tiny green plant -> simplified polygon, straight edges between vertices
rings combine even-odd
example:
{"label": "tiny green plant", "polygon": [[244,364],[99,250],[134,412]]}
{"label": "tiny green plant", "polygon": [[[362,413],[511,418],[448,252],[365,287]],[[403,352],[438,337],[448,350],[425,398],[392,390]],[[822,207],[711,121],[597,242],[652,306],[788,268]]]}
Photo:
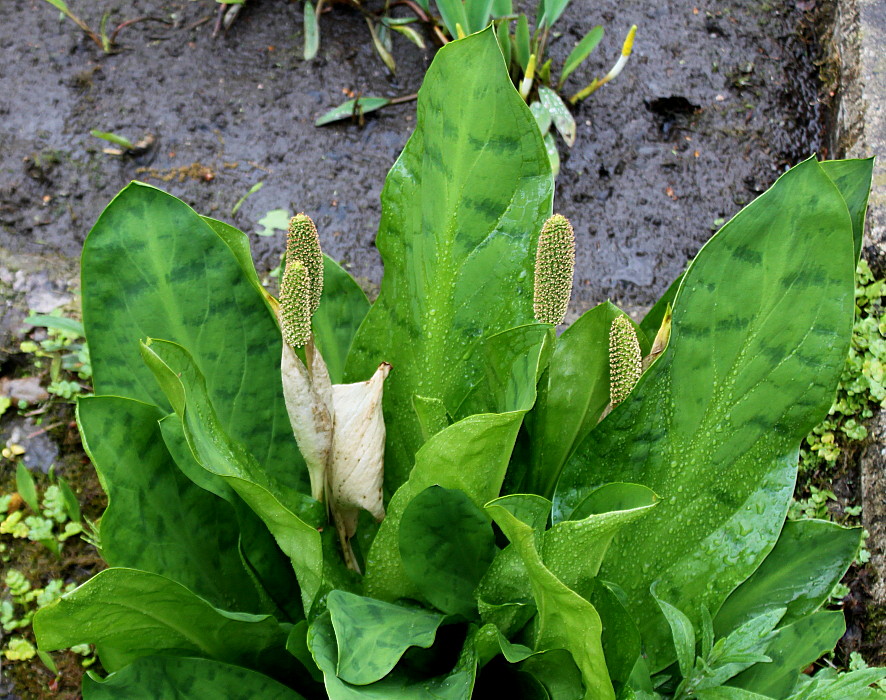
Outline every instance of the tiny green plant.
{"label": "tiny green plant", "polygon": [[714,234],[679,281],[639,324],[609,301],[589,310],[558,336],[571,286],[575,231],[554,213],[551,163],[534,117],[505,69],[494,32],[485,30],[441,49],[419,94],[417,128],[387,178],[377,244],[386,268],[379,295],[372,305],[346,271],[321,253],[320,236],[309,215],[291,217],[279,300],[261,286],[245,234],[152,187],[133,182],[107,206],[84,243],[82,274],[84,324],[92,352],[96,395],[78,400],[78,426],[110,500],[98,533],[109,568],[39,611],[32,620],[40,651],[93,643],[106,674],[87,676],[82,691],[87,698],[193,696],[412,700],[507,697],[597,700],[865,700],[886,672],[878,668],[804,674],[846,631],[842,611],[824,607],[858,551],[862,531],[817,519],[787,520],[801,441],[828,410],[850,344],[855,306],[853,291],[872,170],[872,161],[804,161]]}

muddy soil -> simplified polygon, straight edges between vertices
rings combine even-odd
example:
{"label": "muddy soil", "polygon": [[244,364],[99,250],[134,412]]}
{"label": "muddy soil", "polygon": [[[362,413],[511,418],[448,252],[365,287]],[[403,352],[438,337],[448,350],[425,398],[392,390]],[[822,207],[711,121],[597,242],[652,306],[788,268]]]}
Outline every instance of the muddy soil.
{"label": "muddy soil", "polygon": [[[381,281],[381,262],[372,244],[380,215],[379,196],[385,175],[414,127],[414,105],[407,103],[368,116],[364,126],[344,123],[317,129],[312,121],[352,93],[393,97],[415,92],[433,55],[398,37],[394,44],[398,73],[391,77],[373,51],[363,18],[342,6],[321,17],[321,47],[316,61],[302,62],[301,4],[277,0],[250,0],[227,36],[210,37],[217,4],[209,0],[70,0],[71,7],[96,28],[104,11],[111,11],[110,27],[131,19],[146,18],[119,32],[120,52],[107,56],[44,0],[3,3],[0,27],[0,328],[0,377],[29,372],[17,350],[22,320],[30,309],[46,313],[54,303],[70,305],[76,286],[76,259],[86,234],[105,204],[132,178],[163,187],[204,213],[231,222],[250,233],[260,274],[278,265],[283,235],[259,236],[260,221],[270,210],[306,211],[318,221],[324,250],[344,263],[370,292]],[[823,148],[825,132],[807,10],[817,3],[786,0],[736,0],[687,2],[672,0],[573,0],[550,47],[556,67],[590,27],[604,23],[608,33],[597,53],[566,85],[569,93],[609,69],[629,25],[640,25],[634,55],[623,75],[577,108],[578,138],[570,152],[561,144],[562,165],[554,208],[573,220],[578,238],[577,284],[572,315],[608,297],[634,313],[649,306],[680,272],[715,228],[767,187],[788,166]],[[70,440],[69,415],[51,436],[61,444],[60,462],[98,514],[101,505],[94,473],[70,465],[83,465],[83,455]],[[138,157],[115,157],[102,152],[110,145],[89,135],[92,128],[117,133],[136,141],[151,134],[154,146]],[[36,663],[16,687],[22,697],[37,697],[34,687],[48,689],[46,676]],[[265,184],[232,216],[232,206],[259,181]],[[0,463],[0,483],[10,483],[11,462]],[[75,670],[66,677],[75,697]],[[34,553],[22,550],[18,562],[27,562]],[[0,428],[11,428],[9,411]],[[9,689],[0,679],[0,698]]]}
{"label": "muddy soil", "polygon": [[[121,52],[107,56],[43,0],[4,4],[0,82],[0,245],[14,252],[74,257],[99,211],[128,180],[137,178],[162,186],[203,212],[250,230],[271,209],[305,210],[318,220],[324,249],[373,286],[381,280],[380,260],[373,246],[383,179],[412,130],[414,104],[400,105],[368,117],[364,128],[343,124],[316,129],[312,120],[346,98],[343,91],[390,96],[414,93],[432,56],[403,39],[395,41],[396,77],[390,76],[373,51],[362,17],[340,6],[321,18],[321,49],[315,62],[302,62],[301,4],[275,0],[251,0],[227,36],[210,37],[216,4],[205,0],[71,3],[95,27],[104,10],[113,10],[109,27],[128,19],[150,17],[120,32]],[[566,84],[573,91],[606,70],[618,54],[623,35],[632,23],[640,25],[633,58],[622,76],[577,108],[578,142],[564,157],[555,206],[576,224],[579,254],[575,306],[582,309],[608,297],[632,309],[652,304],[716,227],[769,185],[785,167],[821,148],[816,77],[798,27],[803,17],[793,2],[765,0],[685,3],[677,0],[575,0],[557,27],[563,33],[550,44],[555,66],[594,24],[604,24],[608,33],[594,57]],[[136,141],[149,133],[157,139],[155,147],[138,158],[118,158],[101,153],[108,144],[89,135],[91,128],[118,133]],[[283,243],[280,235],[252,238],[260,271],[275,267]],[[258,180],[265,184],[232,218],[232,205]]]}

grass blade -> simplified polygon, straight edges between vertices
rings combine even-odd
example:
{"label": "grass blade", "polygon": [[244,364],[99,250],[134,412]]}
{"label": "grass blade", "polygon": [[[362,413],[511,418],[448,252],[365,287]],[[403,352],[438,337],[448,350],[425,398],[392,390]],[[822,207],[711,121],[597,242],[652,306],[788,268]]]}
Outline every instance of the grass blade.
{"label": "grass blade", "polygon": [[567,78],[598,46],[604,35],[604,30],[602,26],[598,25],[588,32],[570,53],[565,62],[563,68],[558,85],[558,88],[562,86]]}

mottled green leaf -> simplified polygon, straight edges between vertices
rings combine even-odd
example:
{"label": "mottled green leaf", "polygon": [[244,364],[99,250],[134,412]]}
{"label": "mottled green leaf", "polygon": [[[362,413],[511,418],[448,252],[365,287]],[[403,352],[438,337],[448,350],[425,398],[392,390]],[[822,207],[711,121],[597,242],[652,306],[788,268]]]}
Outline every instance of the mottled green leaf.
{"label": "mottled green leaf", "polygon": [[174,412],[160,421],[160,429],[165,445],[180,471],[194,483],[228,502],[233,508],[240,534],[238,549],[241,559],[249,572],[264,603],[270,602],[282,611],[281,615],[292,620],[302,618],[304,614],[300,599],[298,584],[289,558],[281,551],[272,535],[259,517],[250,508],[224,478],[204,469],[196,459],[187,442],[181,420]]}
{"label": "mottled green leaf", "polygon": [[860,255],[863,241],[864,225],[873,174],[874,157],[866,159],[858,159],[827,161],[820,163],[823,169],[840,191],[847,205],[852,219],[853,235],[856,260]]}
{"label": "mottled green leaf", "polygon": [[607,669],[601,643],[602,624],[598,613],[590,603],[560,581],[544,564],[536,548],[534,529],[519,519],[508,509],[509,501],[515,497],[506,496],[487,504],[486,509],[511,542],[527,569],[538,613],[534,636],[534,650],[565,649],[571,652],[576,664],[582,672],[586,700],[615,700],[615,695]]}
{"label": "mottled green leaf", "polygon": [[570,148],[574,143],[576,136],[576,124],[571,112],[566,105],[555,91],[541,84],[538,88],[538,94],[542,104],[551,116],[554,124],[561,136]]}
{"label": "mottled green leaf", "polygon": [[845,528],[833,523],[821,520],[786,521],[775,547],[752,576],[734,591],[725,602],[715,618],[715,628],[718,636],[723,636],[746,621],[771,609],[786,607],[787,612],[781,624],[788,624],[808,615],[820,607],[851,565],[860,544],[861,528]]}
{"label": "mottled green leaf", "polygon": [[454,669],[447,675],[434,678],[416,678],[409,674],[396,669],[382,680],[365,686],[350,685],[336,676],[338,664],[338,648],[332,623],[328,612],[317,618],[311,626],[308,637],[308,644],[317,664],[324,673],[327,694],[330,700],[468,700],[471,696],[476,670],[476,656],[472,637],[467,639],[460,657]]}
{"label": "mottled green leaf", "polygon": [[410,646],[429,648],[434,642],[438,628],[445,617],[419,608],[408,608],[334,589],[328,596],[327,604],[335,634],[338,653],[336,674],[341,680],[356,685],[368,685],[381,679],[392,670]]}
{"label": "mottled green leaf", "polygon": [[552,123],[552,117],[550,112],[539,101],[535,101],[530,104],[530,109],[536,120],[537,125],[542,135],[546,135],[550,128]]}
{"label": "mottled green leaf", "polygon": [[405,509],[401,519],[399,534],[399,550],[404,570],[409,579],[429,602],[443,612],[472,617],[476,615],[476,604],[473,593],[497,552],[491,524],[484,512],[461,491],[434,485],[419,493]]}
{"label": "mottled green leaf", "polygon": [[271,616],[229,612],[218,609],[180,584],[157,574],[122,568],[112,568],[101,572],[75,590],[38,611],[34,618],[34,631],[41,650],[52,651],[86,643],[97,645],[104,669],[114,672],[141,657],[159,654],[191,655],[249,666],[258,669],[273,667],[285,642],[285,634],[277,621]]}
{"label": "mottled green leaf", "polygon": [[624,606],[617,589],[614,585],[598,579],[588,599],[600,615],[602,626],[601,641],[608,670],[615,687],[624,686],[628,681],[641,653],[641,637],[630,613]]}
{"label": "mottled green leaf", "polygon": [[459,489],[465,492],[477,507],[481,507],[499,494],[516,437],[524,412],[474,415],[451,425],[433,436],[419,451],[409,481],[400,488],[387,506],[387,514],[372,545],[368,556],[364,584],[367,595],[391,601],[401,598],[421,598],[420,592],[410,580],[403,568],[399,550],[401,517],[412,499],[428,487],[438,485],[448,489]]}
{"label": "mottled green leaf", "polygon": [[226,239],[182,201],[146,184],[132,183],[122,190],[103,212],[85,241],[81,265],[83,318],[91,355],[96,394],[122,396],[166,407],[168,402],[139,356],[139,339],[158,336],[187,346],[204,377],[222,427],[236,440],[243,443],[268,472],[292,489],[303,489],[307,476],[289,426],[279,378],[281,349],[280,332],[250,274],[243,272],[247,262],[232,240],[245,238],[227,231]]}
{"label": "mottled green leaf", "polygon": [[[597,576],[600,566],[613,538],[619,530],[648,514],[657,501],[655,494],[646,487],[633,484],[608,484],[593,492],[573,513],[576,519],[559,522],[543,534],[542,558],[546,566],[566,585],[574,590],[582,590],[583,585]],[[581,552],[581,556],[576,556],[576,552]]]}
{"label": "mottled green leaf", "polygon": [[156,656],[140,658],[104,679],[100,679],[91,674],[83,677],[83,700],[157,700],[161,698],[181,698],[185,692],[188,698],[223,698],[230,700],[300,700],[303,696],[269,677],[242,667],[201,658]]}
{"label": "mottled green leaf", "polygon": [[482,338],[532,320],[532,269],[538,232],[551,211],[552,180],[542,141],[529,110],[518,95],[504,68],[492,29],[444,46],[437,54],[419,93],[417,128],[388,177],[382,196],[383,211],[377,243],[386,268],[379,296],[357,334],[348,360],[346,376],[351,382],[368,378],[382,360],[395,367],[385,386],[384,408],[388,437],[385,466],[386,490],[392,494],[407,478],[424,437],[412,406],[413,394],[442,400],[450,410],[482,374],[482,359],[475,351]]}
{"label": "mottled green leaf", "polygon": [[89,397],[78,400],[77,417],[85,449],[97,471],[110,500],[101,520],[102,556],[110,566],[132,568],[159,574],[178,582],[222,609],[259,612],[259,600],[251,579],[243,566],[238,553],[239,530],[234,512],[229,504],[191,482],[178,468],[163,442],[158,421],[165,415],[155,406],[120,397]]}
{"label": "mottled green leaf", "polygon": [[631,395],[590,433],[565,466],[555,497],[555,519],[563,519],[596,485],[622,479],[651,487],[662,499],[658,508],[634,528],[625,529],[616,538],[600,572],[627,591],[655,672],[674,660],[669,631],[647,588],[660,577],[659,594],[693,617],[702,605],[716,611],[729,593],[758,567],[777,539],[793,489],[799,442],[827,411],[845,358],[853,317],[854,267],[851,223],[843,198],[816,162],[810,159],[782,176],[772,188],[737,215],[701,251],[688,270],[675,300],[670,346],[641,379]]}
{"label": "mottled green leaf", "polygon": [[[182,422],[186,439],[196,460],[203,468],[224,480],[262,520],[273,535],[279,547],[290,559],[300,586],[305,615],[315,614],[314,604],[331,588],[350,586],[350,576],[344,573],[343,562],[334,556],[324,556],[324,538],[317,528],[322,528],[325,514],[322,505],[303,494],[285,490],[271,480],[243,447],[224,433],[218,422],[213,405],[209,400],[204,381],[188,352],[178,345],[164,341],[152,340],[150,345],[142,345],[143,356],[168,396]],[[331,527],[327,529],[325,553],[330,554]]]}

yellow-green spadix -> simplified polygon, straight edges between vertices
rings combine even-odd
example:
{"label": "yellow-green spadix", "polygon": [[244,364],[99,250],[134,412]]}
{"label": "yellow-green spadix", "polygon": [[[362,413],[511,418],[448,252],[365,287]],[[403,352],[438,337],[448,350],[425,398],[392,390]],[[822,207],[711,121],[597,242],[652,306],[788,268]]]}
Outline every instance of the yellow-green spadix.
{"label": "yellow-green spadix", "polygon": [[626,399],[638,381],[642,373],[642,356],[637,336],[632,323],[626,316],[617,316],[612,322],[609,335],[610,355],[610,400],[613,408]]}
{"label": "yellow-green spadix", "polygon": [[537,322],[557,325],[563,322],[568,306],[572,290],[575,259],[575,240],[572,226],[564,216],[558,214],[551,217],[545,222],[539,237],[536,256],[534,287],[534,314]]}

